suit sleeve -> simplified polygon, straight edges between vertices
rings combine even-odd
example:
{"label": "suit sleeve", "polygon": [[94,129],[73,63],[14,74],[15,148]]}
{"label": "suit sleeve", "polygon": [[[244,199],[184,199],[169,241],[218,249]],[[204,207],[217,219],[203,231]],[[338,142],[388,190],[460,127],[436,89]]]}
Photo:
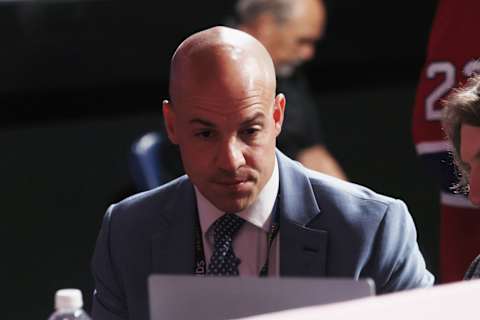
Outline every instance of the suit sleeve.
{"label": "suit sleeve", "polygon": [[374,268],[378,269],[373,272],[379,276],[375,280],[377,289],[377,293],[385,293],[408,289],[433,286],[434,277],[426,268],[425,262],[418,246],[416,232],[413,220],[405,204],[399,200],[394,200],[388,207],[383,218],[376,235],[373,262]]}
{"label": "suit sleeve", "polygon": [[119,320],[128,319],[128,311],[124,291],[112,258],[111,227],[112,213],[114,206],[112,205],[107,211],[104,217],[102,225],[97,241],[92,261],[92,271],[95,283],[95,289],[93,297],[92,312],[93,319],[106,320]]}

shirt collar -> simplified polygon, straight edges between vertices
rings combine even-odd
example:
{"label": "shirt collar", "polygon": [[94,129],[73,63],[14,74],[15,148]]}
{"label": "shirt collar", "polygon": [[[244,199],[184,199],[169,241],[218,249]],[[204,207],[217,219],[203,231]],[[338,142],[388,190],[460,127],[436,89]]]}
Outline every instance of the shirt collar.
{"label": "shirt collar", "polygon": [[[260,192],[255,202],[245,209],[235,214],[252,224],[262,229],[266,232],[269,232],[271,221],[271,214],[275,203],[279,188],[279,177],[277,160],[275,156],[274,170],[270,178]],[[212,203],[203,196],[196,186],[195,187],[196,199],[200,223],[203,235],[207,232],[210,227],[224,212],[215,207]]]}

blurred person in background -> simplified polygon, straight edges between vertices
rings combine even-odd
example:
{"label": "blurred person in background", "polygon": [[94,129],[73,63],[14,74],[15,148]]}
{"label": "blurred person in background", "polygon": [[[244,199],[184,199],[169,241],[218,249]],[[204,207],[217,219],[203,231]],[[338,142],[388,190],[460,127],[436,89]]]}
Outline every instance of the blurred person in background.
{"label": "blurred person in background", "polygon": [[474,206],[463,193],[454,193],[451,187],[459,182],[450,153],[450,143],[446,141],[441,127],[442,107],[442,101],[449,93],[452,88],[465,81],[469,76],[480,71],[480,42],[475,41],[480,23],[477,13],[480,9],[480,2],[473,0],[443,0],[439,2],[429,41],[426,61],[420,76],[415,103],[413,121],[413,136],[417,152],[425,163],[427,168],[440,184],[440,282],[447,282],[462,280],[465,271],[471,261],[480,251],[480,209]]}
{"label": "blurred person in background", "polygon": [[240,0],[236,3],[235,12],[235,27],[250,34],[259,40],[267,49],[273,60],[277,77],[277,91],[285,93],[288,105],[285,116],[287,120],[277,141],[277,147],[290,157],[299,161],[308,168],[344,179],[346,175],[325,145],[318,107],[305,75],[299,68],[302,64],[314,58],[316,42],[321,39],[325,30],[327,17],[325,5],[322,0]]}
{"label": "blurred person in background", "polygon": [[[468,195],[470,201],[475,205],[480,208],[480,76],[474,76],[468,80],[467,84],[461,88],[453,92],[444,103],[444,109],[442,121],[443,127],[452,146],[452,150],[456,165],[459,170],[459,183],[456,187],[457,192]],[[480,257],[476,257],[465,275],[465,279],[480,278]]]}

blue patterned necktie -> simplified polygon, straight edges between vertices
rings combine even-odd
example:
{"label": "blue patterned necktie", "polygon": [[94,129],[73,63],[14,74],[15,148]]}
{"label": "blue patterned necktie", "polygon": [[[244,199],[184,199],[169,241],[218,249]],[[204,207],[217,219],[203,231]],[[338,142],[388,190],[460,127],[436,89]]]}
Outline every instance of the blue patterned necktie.
{"label": "blue patterned necktie", "polygon": [[227,213],[215,221],[213,226],[214,234],[214,248],[207,271],[207,275],[226,276],[238,276],[239,274],[238,266],[241,262],[240,259],[235,256],[233,249],[233,238],[245,221],[236,215]]}

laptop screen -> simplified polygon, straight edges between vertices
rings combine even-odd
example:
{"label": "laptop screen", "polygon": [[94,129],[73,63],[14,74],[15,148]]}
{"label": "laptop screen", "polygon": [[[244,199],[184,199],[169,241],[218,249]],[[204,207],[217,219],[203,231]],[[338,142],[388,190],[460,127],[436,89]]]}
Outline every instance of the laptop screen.
{"label": "laptop screen", "polygon": [[230,319],[277,311],[349,300],[374,295],[374,282],[369,279],[359,280],[327,278],[285,278],[225,277],[172,276],[158,275],[151,275],[148,284],[149,290],[150,320],[177,319]]}

